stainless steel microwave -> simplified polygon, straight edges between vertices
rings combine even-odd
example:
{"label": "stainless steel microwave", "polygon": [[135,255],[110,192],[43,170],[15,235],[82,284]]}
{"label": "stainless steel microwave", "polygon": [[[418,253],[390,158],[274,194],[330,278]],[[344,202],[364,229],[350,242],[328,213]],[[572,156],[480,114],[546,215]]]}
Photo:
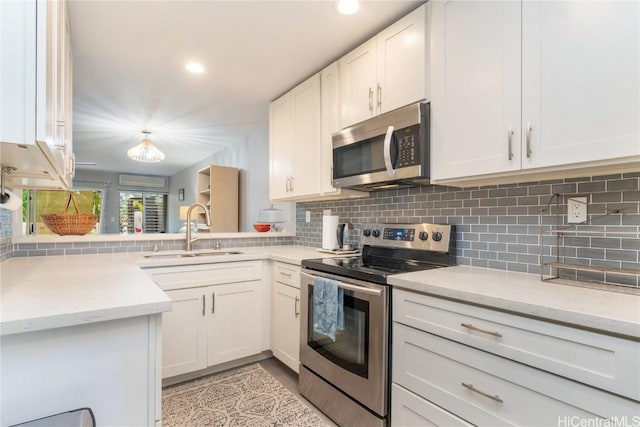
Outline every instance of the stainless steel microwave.
{"label": "stainless steel microwave", "polygon": [[332,181],[334,186],[370,191],[429,183],[429,155],[430,151],[429,124],[430,103],[416,103],[372,118],[344,129],[332,135],[333,153],[333,172]]}

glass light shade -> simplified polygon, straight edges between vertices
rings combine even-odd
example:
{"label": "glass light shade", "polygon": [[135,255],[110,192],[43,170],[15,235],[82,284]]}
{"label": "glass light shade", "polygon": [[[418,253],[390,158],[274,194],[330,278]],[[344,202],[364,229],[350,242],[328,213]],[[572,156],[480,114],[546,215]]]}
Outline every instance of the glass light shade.
{"label": "glass light shade", "polygon": [[127,153],[128,157],[136,161],[143,162],[151,163],[160,162],[164,160],[165,156],[162,152],[155,147],[146,136],[138,145],[128,150]]}

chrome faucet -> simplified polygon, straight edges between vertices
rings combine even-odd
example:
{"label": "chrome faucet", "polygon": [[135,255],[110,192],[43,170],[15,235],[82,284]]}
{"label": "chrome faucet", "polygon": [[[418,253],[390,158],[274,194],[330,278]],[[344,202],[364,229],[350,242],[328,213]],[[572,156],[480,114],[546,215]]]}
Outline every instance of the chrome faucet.
{"label": "chrome faucet", "polygon": [[204,204],[200,203],[194,203],[188,208],[186,216],[187,225],[186,230],[186,244],[185,251],[192,251],[192,243],[198,239],[198,236],[192,237],[191,222],[191,215],[194,208],[199,207],[203,209],[205,214],[205,220],[207,225],[210,226],[211,224],[210,215],[208,210]]}

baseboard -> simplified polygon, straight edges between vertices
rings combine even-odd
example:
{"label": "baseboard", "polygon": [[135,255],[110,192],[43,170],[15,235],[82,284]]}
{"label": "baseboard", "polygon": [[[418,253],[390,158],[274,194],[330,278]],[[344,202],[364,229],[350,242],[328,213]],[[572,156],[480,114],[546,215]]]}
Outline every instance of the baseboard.
{"label": "baseboard", "polygon": [[163,379],[162,382],[162,386],[165,387],[188,381],[201,377],[217,373],[249,364],[257,362],[273,357],[273,353],[269,350],[257,354],[216,365],[200,370]]}

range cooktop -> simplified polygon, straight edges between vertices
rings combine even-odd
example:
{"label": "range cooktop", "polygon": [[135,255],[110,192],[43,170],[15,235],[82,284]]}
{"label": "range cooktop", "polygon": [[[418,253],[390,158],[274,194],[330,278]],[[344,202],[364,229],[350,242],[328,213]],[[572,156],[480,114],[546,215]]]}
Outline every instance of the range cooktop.
{"label": "range cooktop", "polygon": [[362,253],[358,256],[312,259],[302,261],[303,268],[345,277],[363,280],[386,285],[388,275],[438,268],[455,265],[454,226],[437,224],[366,224],[361,231],[360,241],[362,246]]}

